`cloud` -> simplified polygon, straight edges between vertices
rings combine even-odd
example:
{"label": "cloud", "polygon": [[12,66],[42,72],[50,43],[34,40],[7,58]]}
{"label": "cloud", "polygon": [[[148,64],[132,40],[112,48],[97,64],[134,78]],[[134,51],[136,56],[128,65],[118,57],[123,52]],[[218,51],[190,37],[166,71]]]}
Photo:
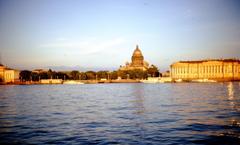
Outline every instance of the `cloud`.
{"label": "cloud", "polygon": [[[50,43],[42,44],[41,43],[40,48],[55,49],[66,51],[73,51],[77,50],[78,54],[80,52],[83,54],[92,54],[104,51],[107,51],[113,48],[126,42],[126,39],[122,38],[113,38],[115,39],[101,40],[92,39],[84,40],[76,40],[74,41],[66,39],[58,39],[55,41]],[[79,51],[80,50],[82,51]]]}

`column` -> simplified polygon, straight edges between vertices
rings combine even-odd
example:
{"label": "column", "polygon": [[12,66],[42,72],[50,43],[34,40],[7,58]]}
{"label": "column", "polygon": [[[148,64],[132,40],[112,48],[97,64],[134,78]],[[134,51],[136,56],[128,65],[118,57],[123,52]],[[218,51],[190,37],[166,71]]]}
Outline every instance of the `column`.
{"label": "column", "polygon": [[215,79],[216,73],[216,66],[214,64],[213,69],[214,67],[213,75]]}
{"label": "column", "polygon": [[210,66],[207,66],[207,72],[208,74],[207,75],[209,79],[210,70]]}

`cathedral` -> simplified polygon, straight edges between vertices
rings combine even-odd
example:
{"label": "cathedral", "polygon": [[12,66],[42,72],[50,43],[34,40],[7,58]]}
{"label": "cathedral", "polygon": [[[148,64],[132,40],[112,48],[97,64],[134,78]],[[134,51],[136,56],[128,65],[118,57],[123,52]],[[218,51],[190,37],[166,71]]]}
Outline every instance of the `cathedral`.
{"label": "cathedral", "polygon": [[131,59],[132,61],[131,63],[127,62],[126,62],[125,66],[120,66],[120,69],[118,69],[124,71],[129,70],[133,70],[137,69],[145,71],[149,68],[149,64],[145,61],[144,60],[144,56],[143,56],[141,51],[138,46],[137,44],[135,51],[134,49],[134,51]]}

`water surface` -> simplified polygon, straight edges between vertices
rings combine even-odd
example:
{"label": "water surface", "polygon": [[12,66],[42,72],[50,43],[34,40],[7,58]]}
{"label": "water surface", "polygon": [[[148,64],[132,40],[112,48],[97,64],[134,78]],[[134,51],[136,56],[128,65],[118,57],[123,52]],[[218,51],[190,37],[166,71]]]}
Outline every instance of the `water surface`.
{"label": "water surface", "polygon": [[240,83],[236,82],[234,83],[201,83],[143,84],[139,83],[125,84],[96,84],[74,85],[46,85],[0,86],[0,143],[17,144],[123,144],[162,144],[166,145],[181,144],[240,144]]}

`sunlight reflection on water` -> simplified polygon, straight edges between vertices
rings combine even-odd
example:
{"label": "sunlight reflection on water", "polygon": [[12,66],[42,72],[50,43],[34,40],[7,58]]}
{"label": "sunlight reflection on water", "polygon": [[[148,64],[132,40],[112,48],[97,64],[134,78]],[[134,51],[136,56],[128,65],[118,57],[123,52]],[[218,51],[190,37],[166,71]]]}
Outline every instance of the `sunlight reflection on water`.
{"label": "sunlight reflection on water", "polygon": [[89,143],[112,144],[116,143],[137,144],[237,144],[240,140],[240,82],[229,82],[227,83],[193,83],[159,84],[106,84],[72,85],[50,85],[16,86],[0,86],[0,143],[30,144],[84,144]]}

